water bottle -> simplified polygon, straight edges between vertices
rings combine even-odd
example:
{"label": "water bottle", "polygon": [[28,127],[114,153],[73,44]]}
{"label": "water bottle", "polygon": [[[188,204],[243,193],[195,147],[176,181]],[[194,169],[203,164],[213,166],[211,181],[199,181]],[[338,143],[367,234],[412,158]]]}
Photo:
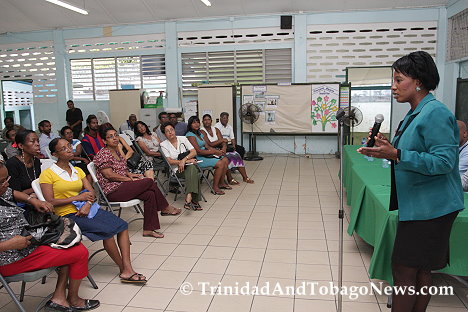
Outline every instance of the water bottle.
{"label": "water bottle", "polygon": [[382,168],[389,168],[390,166],[390,162],[386,159],[382,159]]}
{"label": "water bottle", "polygon": [[[362,138],[361,145],[361,147],[366,147],[367,143],[367,138],[363,137],[365,138]],[[369,160],[368,159],[369,157],[365,155],[363,155],[365,159]]]}

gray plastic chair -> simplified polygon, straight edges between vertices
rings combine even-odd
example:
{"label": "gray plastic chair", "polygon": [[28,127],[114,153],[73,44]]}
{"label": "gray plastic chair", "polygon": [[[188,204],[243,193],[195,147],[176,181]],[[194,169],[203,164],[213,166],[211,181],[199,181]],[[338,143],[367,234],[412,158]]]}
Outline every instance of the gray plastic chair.
{"label": "gray plastic chair", "polygon": [[[26,282],[32,282],[37,280],[42,279],[42,284],[46,283],[45,282],[45,277],[56,268],[55,267],[48,268],[35,271],[27,272],[22,273],[6,277],[3,277],[0,273],[0,279],[1,287],[4,287],[18,308],[22,312],[27,312],[21,303],[24,298],[25,288]],[[9,285],[12,282],[22,282],[20,294],[19,300]],[[46,301],[50,299],[51,295],[43,299],[36,308],[36,312],[40,311],[44,306]]]}

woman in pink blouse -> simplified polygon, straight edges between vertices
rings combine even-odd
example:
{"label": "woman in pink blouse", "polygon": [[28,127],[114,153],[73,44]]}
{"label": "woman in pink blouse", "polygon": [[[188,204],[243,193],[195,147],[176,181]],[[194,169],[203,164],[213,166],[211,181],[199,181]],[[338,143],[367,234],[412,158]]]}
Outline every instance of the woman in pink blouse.
{"label": "woman in pink blouse", "polygon": [[118,151],[119,137],[118,133],[113,129],[106,129],[100,127],[99,131],[106,147],[100,150],[94,158],[94,163],[96,167],[98,181],[107,197],[111,201],[126,201],[137,198],[144,201],[144,215],[143,236],[159,238],[165,237],[162,233],[157,231],[160,227],[159,219],[157,211],[161,211],[161,215],[177,215],[181,213],[181,209],[176,208],[170,205],[165,198],[154,181],[139,174],[135,174],[128,171],[126,161]]}

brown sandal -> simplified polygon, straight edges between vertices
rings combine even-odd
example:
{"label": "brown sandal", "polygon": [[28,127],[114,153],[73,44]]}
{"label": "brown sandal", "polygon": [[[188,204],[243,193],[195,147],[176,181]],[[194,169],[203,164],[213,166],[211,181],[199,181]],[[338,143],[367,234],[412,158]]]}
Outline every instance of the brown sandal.
{"label": "brown sandal", "polygon": [[229,184],[234,185],[239,185],[240,184],[237,180],[233,179],[229,182]]}
{"label": "brown sandal", "polygon": [[255,183],[253,182],[255,181],[249,178],[245,179],[244,182],[251,184]]}

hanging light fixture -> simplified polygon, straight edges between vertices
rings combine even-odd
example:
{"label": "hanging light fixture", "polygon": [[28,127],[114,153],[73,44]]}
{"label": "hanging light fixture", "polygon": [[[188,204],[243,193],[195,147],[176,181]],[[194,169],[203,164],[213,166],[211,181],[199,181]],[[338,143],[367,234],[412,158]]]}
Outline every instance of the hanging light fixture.
{"label": "hanging light fixture", "polygon": [[201,2],[203,2],[206,6],[210,7],[211,6],[211,2],[208,0],[201,0]]}
{"label": "hanging light fixture", "polygon": [[57,5],[65,8],[76,12],[84,15],[88,15],[88,11],[85,10],[78,7],[65,2],[60,0],[46,0],[46,1]]}

